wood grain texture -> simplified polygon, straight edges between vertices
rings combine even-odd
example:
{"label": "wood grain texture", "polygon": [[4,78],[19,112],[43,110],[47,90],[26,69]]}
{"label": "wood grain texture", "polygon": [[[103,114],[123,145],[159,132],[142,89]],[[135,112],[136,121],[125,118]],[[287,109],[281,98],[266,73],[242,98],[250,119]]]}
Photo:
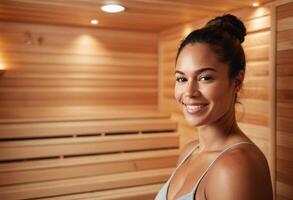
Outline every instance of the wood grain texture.
{"label": "wood grain texture", "polygon": [[58,157],[93,154],[102,154],[120,152],[126,152],[144,150],[174,148],[178,147],[178,134],[170,134],[158,133],[154,135],[147,134],[145,135],[140,135],[112,136],[107,136],[106,138],[97,136],[98,137],[90,136],[92,137],[74,138],[60,138],[47,140],[43,140],[8,142],[1,142],[0,147],[1,151],[0,156],[1,161],[18,160],[38,158],[47,158]]}
{"label": "wood grain texture", "polygon": [[163,185],[163,184],[159,183],[161,184],[156,184],[143,186],[139,186],[126,188],[108,190],[100,192],[91,192],[79,194],[71,195],[64,195],[56,197],[48,198],[41,198],[44,200],[77,200],[75,199],[84,200],[90,199],[93,200],[109,200],[109,198],[112,200],[150,200],[154,199],[157,193]]}
{"label": "wood grain texture", "polygon": [[139,170],[155,169],[173,167],[176,165],[179,153],[178,149],[170,149],[168,150],[158,150],[150,151],[130,152],[122,154],[110,154],[89,156],[69,157],[65,159],[57,159],[33,160],[24,162],[20,162],[1,164],[0,167],[0,185],[20,184],[24,183],[37,182],[80,177],[84,176],[101,175],[118,173]]}
{"label": "wood grain texture", "polygon": [[[118,190],[123,187],[130,189],[142,186],[162,184],[170,175],[171,171],[177,163],[179,152],[179,136],[176,123],[163,113],[152,113],[146,112],[144,117],[142,110],[138,116],[132,113],[108,116],[93,119],[87,118],[83,119],[77,118],[58,119],[54,118],[43,119],[39,121],[35,119],[26,119],[2,120],[0,134],[0,199],[49,198],[57,195],[68,196],[78,193],[84,193],[96,191],[92,196],[101,195],[105,198],[111,198],[110,194],[105,193],[106,190]],[[123,195],[123,198],[148,198],[155,195],[154,189],[142,193],[138,191]]]}
{"label": "wood grain texture", "polygon": [[[0,113],[0,118],[18,118],[21,109],[26,108],[26,118],[36,117],[42,117],[38,109],[51,110],[47,117],[56,117],[63,113],[63,117],[69,117],[72,113],[61,112],[57,110],[65,108],[79,110],[78,115],[83,115],[83,108],[90,107],[94,110],[98,107],[114,111],[118,108],[141,107],[145,106],[156,111],[158,95],[157,70],[157,34],[137,31],[103,30],[98,31],[88,28],[61,27],[57,26],[0,22],[0,47],[1,53],[0,57],[6,58],[2,63],[8,70],[0,79],[0,106],[4,108]],[[28,40],[32,42],[27,44]]]}
{"label": "wood grain texture", "polygon": [[[64,1],[52,0],[43,1],[33,0],[2,0],[0,3],[0,20],[11,21],[15,21],[51,24],[82,26],[87,26],[107,28],[139,30],[150,31],[159,31],[181,24],[195,20],[199,20],[205,17],[225,12],[250,6],[255,1],[251,0],[242,1],[234,0],[222,0],[224,1],[208,0],[203,1],[197,0],[186,0],[182,1],[172,0],[121,0],[118,2],[126,7],[126,11],[122,13],[114,14],[105,13],[100,10],[100,6],[108,2],[98,0],[89,0],[85,1],[81,0]],[[89,21],[94,18],[100,22],[97,26],[92,26]],[[261,0],[258,2],[263,3],[268,2],[271,0]]]}
{"label": "wood grain texture", "polygon": [[292,86],[293,74],[292,66],[293,60],[292,61],[293,45],[293,28],[292,24],[293,14],[293,2],[285,4],[276,7],[276,23],[277,27],[276,38],[277,51],[276,56],[276,66],[277,70],[276,75],[276,95],[277,93],[276,99],[277,103],[276,107],[277,111],[277,148],[276,146],[277,153],[276,186],[277,200],[288,199],[293,199],[293,161],[292,157],[293,149],[293,128],[292,124],[293,120],[292,110],[293,100],[293,90]]}
{"label": "wood grain texture", "polygon": [[141,185],[148,185],[161,183],[165,181],[170,175],[172,168],[167,168],[163,169],[144,170],[143,173],[140,171],[125,172],[125,173],[96,176],[59,180],[41,183],[33,183],[22,185],[6,186],[1,188],[0,195],[2,199],[10,200],[15,199],[26,199],[38,197],[47,197],[54,196],[77,193],[95,191],[105,191],[110,189],[114,189],[138,186]]}

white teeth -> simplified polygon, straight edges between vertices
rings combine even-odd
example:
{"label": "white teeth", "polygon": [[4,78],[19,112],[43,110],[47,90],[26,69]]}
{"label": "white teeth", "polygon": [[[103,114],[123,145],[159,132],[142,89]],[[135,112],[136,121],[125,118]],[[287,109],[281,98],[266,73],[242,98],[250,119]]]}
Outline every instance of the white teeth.
{"label": "white teeth", "polygon": [[190,112],[194,112],[201,109],[207,105],[205,104],[201,104],[203,105],[186,105],[187,111]]}

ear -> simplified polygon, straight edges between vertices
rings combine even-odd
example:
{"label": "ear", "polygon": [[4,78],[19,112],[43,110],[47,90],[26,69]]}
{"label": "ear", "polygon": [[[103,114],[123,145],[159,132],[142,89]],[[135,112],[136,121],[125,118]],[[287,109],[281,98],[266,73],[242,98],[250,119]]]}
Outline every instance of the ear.
{"label": "ear", "polygon": [[244,76],[244,70],[241,70],[235,78],[235,87],[237,93],[241,88],[243,84]]}

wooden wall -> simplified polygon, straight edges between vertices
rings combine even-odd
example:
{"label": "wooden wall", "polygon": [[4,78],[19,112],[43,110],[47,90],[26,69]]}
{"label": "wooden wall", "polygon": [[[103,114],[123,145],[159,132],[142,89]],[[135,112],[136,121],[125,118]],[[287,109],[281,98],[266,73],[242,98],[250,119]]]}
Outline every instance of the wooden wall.
{"label": "wooden wall", "polygon": [[[114,110],[123,114],[125,109],[133,111],[143,109],[154,111],[158,110],[172,113],[172,118],[179,122],[178,132],[180,132],[180,148],[188,142],[197,138],[196,130],[187,124],[173,97],[175,58],[179,42],[191,31],[205,24],[208,19],[201,20],[168,29],[159,33],[86,28],[6,22],[0,22],[0,65],[7,69],[0,79],[0,121],[4,119],[43,118],[58,117],[62,119],[73,117],[87,117],[94,116],[98,113],[104,114]],[[277,164],[276,168],[277,186],[276,194],[278,200],[293,199],[292,152],[292,78],[292,33],[293,29],[292,12],[293,6],[292,2],[287,4],[281,3],[276,5],[276,43],[277,47],[276,58],[276,84],[277,115],[273,113],[274,101],[273,80],[275,75],[272,63],[274,52],[273,46],[274,38],[271,9],[267,6],[243,9],[232,13],[243,19],[248,29],[246,40],[243,44],[247,57],[247,70],[243,89],[240,95],[241,105],[237,105],[237,118],[240,126],[255,143],[262,149],[269,161],[273,178],[275,173],[274,140],[274,118],[277,117],[277,147]],[[290,2],[283,0],[273,2]]]}
{"label": "wooden wall", "polygon": [[277,147],[277,171],[276,176],[277,180],[276,189],[277,199],[282,200],[293,199],[293,125],[292,127],[293,119],[293,71],[292,67],[293,63],[293,14],[293,2],[281,5],[276,7],[276,19],[277,21],[276,25],[277,29],[276,36],[276,44],[277,48],[276,59],[276,77],[277,89],[276,93],[277,107]]}
{"label": "wooden wall", "polygon": [[[31,199],[47,197],[54,199],[113,199],[153,199],[159,189],[169,176],[178,159],[179,141],[176,122],[170,120],[168,115],[157,113],[158,103],[158,33],[133,31],[86,28],[6,22],[0,22],[0,67],[4,66],[6,71],[0,78],[0,199]],[[132,160],[135,155],[138,161]]]}
{"label": "wooden wall", "polygon": [[102,110],[136,109],[157,110],[157,99],[158,87],[157,78],[158,74],[157,69],[158,62],[157,47],[158,33],[148,32],[113,30],[46,25],[29,24],[8,22],[0,22],[0,64],[8,70],[0,79],[0,118],[28,118],[82,116],[95,115]]}
{"label": "wooden wall", "polygon": [[[271,94],[269,84],[269,77],[270,65],[269,60],[270,32],[270,9],[263,7],[243,9],[232,13],[240,17],[244,21],[248,31],[245,42],[243,44],[247,58],[247,67],[243,90],[240,95],[240,99],[242,105],[236,105],[237,113],[237,119],[241,128],[262,150],[268,159],[273,173],[274,154],[271,150],[272,136],[274,134],[270,128],[270,118],[272,114],[270,110],[270,106]],[[173,118],[179,121],[179,131],[181,134],[181,148],[188,142],[197,138],[196,130],[185,123],[184,117],[176,103],[173,96],[173,90],[175,82],[175,77],[174,73],[175,65],[175,58],[180,41],[190,32],[194,29],[200,27],[206,23],[208,19],[187,24],[164,31],[160,33],[159,44],[159,48],[160,86],[160,109],[164,111],[168,111],[172,113]]]}

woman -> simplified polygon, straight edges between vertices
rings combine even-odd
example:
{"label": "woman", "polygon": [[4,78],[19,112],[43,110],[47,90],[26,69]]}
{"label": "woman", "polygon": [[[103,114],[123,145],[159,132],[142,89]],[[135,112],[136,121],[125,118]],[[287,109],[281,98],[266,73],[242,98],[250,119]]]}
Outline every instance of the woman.
{"label": "woman", "polygon": [[175,97],[183,111],[185,118],[190,125],[198,127],[199,143],[191,142],[184,147],[179,157],[178,165],[168,180],[157,195],[156,200],[227,200],[269,200],[273,199],[271,179],[267,160],[261,151],[238,127],[235,117],[235,104],[237,100],[237,94],[241,88],[245,72],[245,55],[241,45],[246,34],[246,29],[243,23],[233,15],[225,15],[211,20],[205,26],[190,33],[182,42],[178,50],[176,61],[176,76]]}

